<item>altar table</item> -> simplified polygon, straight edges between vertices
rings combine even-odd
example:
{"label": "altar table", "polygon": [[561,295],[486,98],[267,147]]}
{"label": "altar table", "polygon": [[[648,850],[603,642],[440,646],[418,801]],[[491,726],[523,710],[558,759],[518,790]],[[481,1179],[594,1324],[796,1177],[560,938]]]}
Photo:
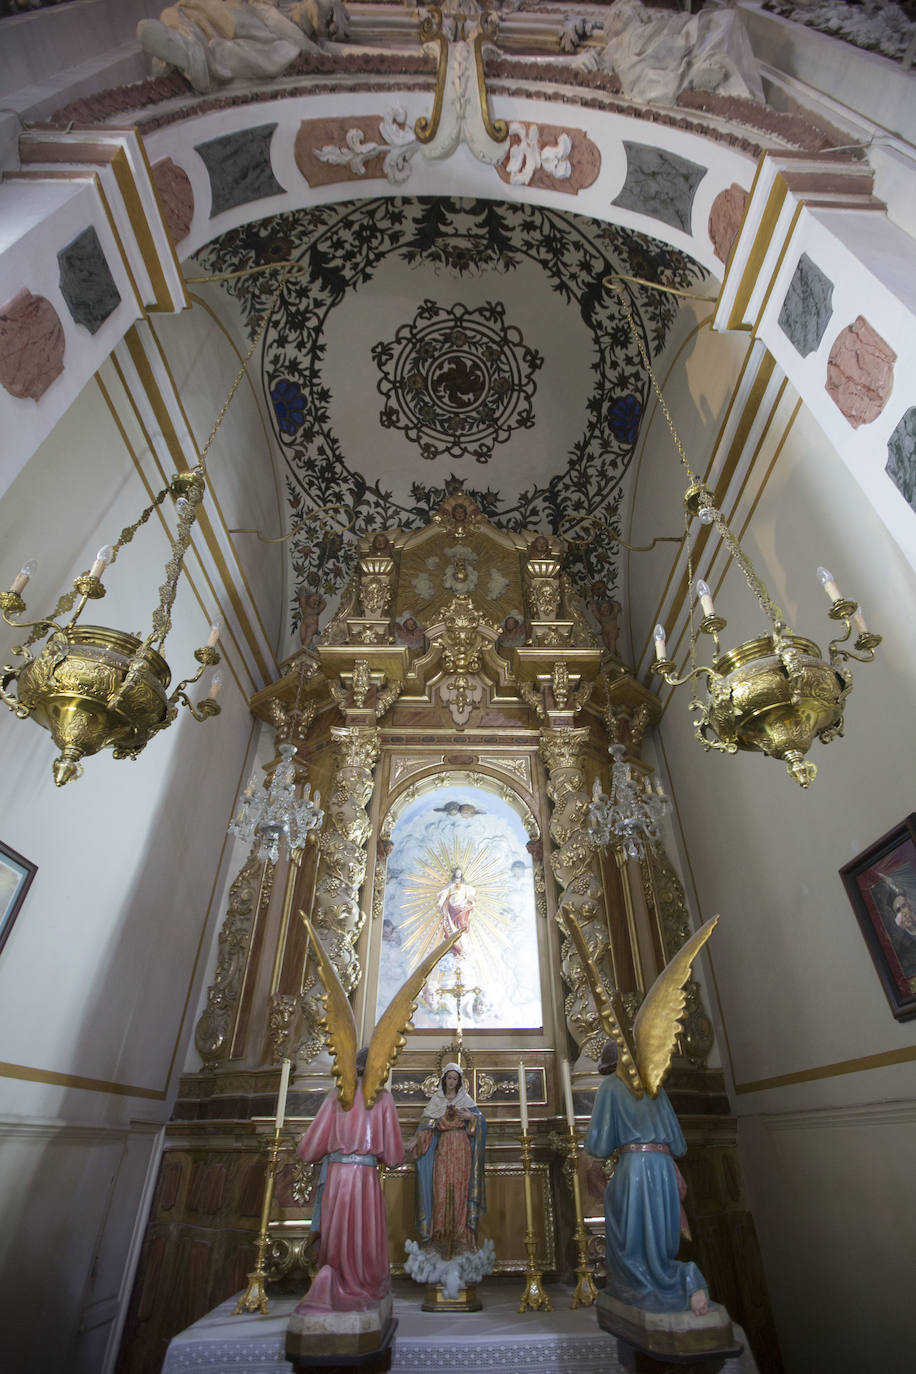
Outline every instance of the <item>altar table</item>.
{"label": "altar table", "polygon": [[[617,1358],[617,1341],[597,1327],[595,1308],[569,1309],[572,1290],[557,1284],[547,1288],[554,1311],[518,1313],[523,1283],[488,1282],[477,1286],[485,1310],[474,1314],[423,1313],[420,1309],[424,1289],[401,1279],[394,1284],[394,1314],[398,1323],[391,1374],[556,1374],[626,1374]],[[161,1374],[182,1374],[186,1371],[207,1371],[211,1374],[292,1374],[292,1367],[284,1358],[285,1328],[296,1297],[271,1298],[269,1313],[234,1317],[235,1296],[171,1340]],[[741,1356],[724,1364],[722,1374],[758,1374],[755,1362],[746,1346]],[[735,1325],[736,1340],[745,1344],[743,1332]]]}

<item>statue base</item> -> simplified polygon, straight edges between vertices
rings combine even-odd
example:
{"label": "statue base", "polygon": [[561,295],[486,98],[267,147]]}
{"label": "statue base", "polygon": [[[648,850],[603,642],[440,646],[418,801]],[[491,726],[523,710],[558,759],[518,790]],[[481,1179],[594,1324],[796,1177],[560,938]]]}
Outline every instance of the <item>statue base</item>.
{"label": "statue base", "polygon": [[421,1310],[425,1312],[474,1312],[482,1310],[483,1305],[477,1296],[476,1285],[470,1285],[460,1289],[457,1298],[446,1298],[442,1284],[427,1284]]}
{"label": "statue base", "polygon": [[[393,1301],[390,1292],[376,1307],[355,1311],[325,1312],[295,1309],[286,1327],[285,1357],[297,1368],[362,1368],[374,1372],[390,1368],[392,1342],[397,1323],[392,1317]],[[380,1362],[387,1356],[387,1363]]]}
{"label": "statue base", "polygon": [[[668,1312],[652,1312],[620,1302],[603,1290],[598,1292],[597,1315],[600,1328],[618,1337],[621,1363],[629,1370],[658,1374],[668,1365],[701,1365],[709,1361],[709,1374],[726,1360],[740,1355],[743,1347],[735,1341],[729,1314],[721,1305],[710,1302],[708,1312],[701,1316],[690,1311]],[[637,1358],[627,1363],[625,1347],[630,1347],[629,1355]]]}

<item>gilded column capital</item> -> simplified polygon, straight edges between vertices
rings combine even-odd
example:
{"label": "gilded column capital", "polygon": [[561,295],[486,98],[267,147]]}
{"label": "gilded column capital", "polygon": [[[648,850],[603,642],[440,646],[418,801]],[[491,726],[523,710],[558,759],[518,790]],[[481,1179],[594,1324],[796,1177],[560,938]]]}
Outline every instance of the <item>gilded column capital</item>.
{"label": "gilded column capital", "polygon": [[337,744],[336,752],[338,767],[372,769],[377,761],[380,748],[379,730],[375,726],[355,725],[353,726],[332,726],[331,733]]}
{"label": "gilded column capital", "polygon": [[588,727],[576,727],[567,729],[557,730],[550,728],[543,728],[540,733],[540,752],[550,774],[559,769],[580,766],[582,753],[588,740],[590,732]]}

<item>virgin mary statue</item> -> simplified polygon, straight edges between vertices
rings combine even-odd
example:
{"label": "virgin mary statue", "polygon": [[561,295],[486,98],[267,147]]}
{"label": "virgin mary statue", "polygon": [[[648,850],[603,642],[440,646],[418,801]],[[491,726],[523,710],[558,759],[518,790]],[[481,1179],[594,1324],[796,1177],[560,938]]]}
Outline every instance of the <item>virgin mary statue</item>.
{"label": "virgin mary statue", "polygon": [[417,1159],[417,1223],[422,1245],[431,1247],[445,1259],[477,1250],[478,1221],[486,1210],[484,1172],[486,1121],[464,1086],[462,1069],[454,1062],[445,1065],[438,1088],[430,1100],[411,1144]]}

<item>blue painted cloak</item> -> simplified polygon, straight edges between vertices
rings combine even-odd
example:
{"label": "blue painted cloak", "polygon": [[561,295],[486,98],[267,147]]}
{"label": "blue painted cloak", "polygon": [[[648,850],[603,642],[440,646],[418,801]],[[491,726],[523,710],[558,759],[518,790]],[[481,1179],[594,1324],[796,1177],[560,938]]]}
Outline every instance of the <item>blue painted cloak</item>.
{"label": "blue painted cloak", "polygon": [[[605,1191],[607,1292],[617,1300],[653,1312],[688,1310],[693,1291],[707,1288],[705,1279],[696,1264],[676,1260],[680,1239],[680,1205],[674,1161],[668,1153],[623,1152]],[[621,1078],[609,1076],[599,1087],[584,1149],[595,1158],[606,1158],[623,1145],[633,1143],[667,1143],[672,1155],[681,1156],[687,1149],[677,1118],[663,1089],[654,1097],[636,1098]]]}

